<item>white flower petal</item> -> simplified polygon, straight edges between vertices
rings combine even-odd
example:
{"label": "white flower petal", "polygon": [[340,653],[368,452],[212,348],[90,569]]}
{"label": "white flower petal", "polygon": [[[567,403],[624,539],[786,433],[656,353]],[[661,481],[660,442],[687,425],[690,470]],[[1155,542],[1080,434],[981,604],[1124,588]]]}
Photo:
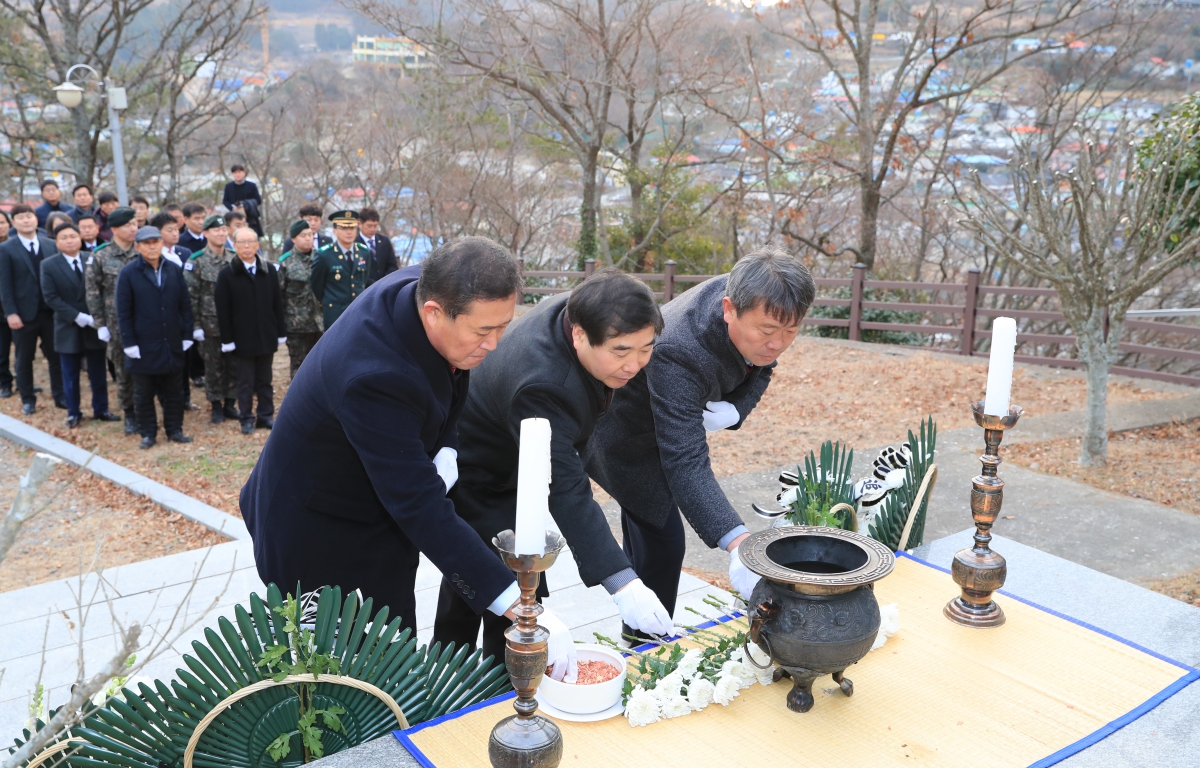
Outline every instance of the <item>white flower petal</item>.
{"label": "white flower petal", "polygon": [[700,677],[695,679],[689,684],[688,691],[688,701],[692,705],[693,709],[698,711],[703,709],[713,702],[714,698],[715,688],[714,684],[706,678]]}

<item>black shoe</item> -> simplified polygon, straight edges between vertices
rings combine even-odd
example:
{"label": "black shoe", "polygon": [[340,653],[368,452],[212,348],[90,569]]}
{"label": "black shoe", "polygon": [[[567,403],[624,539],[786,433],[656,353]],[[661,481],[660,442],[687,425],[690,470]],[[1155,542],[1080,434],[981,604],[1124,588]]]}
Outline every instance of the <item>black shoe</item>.
{"label": "black shoe", "polygon": [[258,417],[255,423],[255,427],[268,430],[272,429],[274,425],[274,421],[273,417],[267,416],[261,416],[263,417]]}
{"label": "black shoe", "polygon": [[82,416],[72,416],[67,417],[66,423],[69,428],[73,429],[77,427],[82,420]]}
{"label": "black shoe", "polygon": [[236,405],[236,400],[230,398],[226,398],[224,405],[223,411],[226,418],[235,420],[239,418],[239,414]]}
{"label": "black shoe", "polygon": [[247,420],[241,422],[241,430],[244,435],[248,435],[253,434],[255,428],[255,424],[253,420]]}
{"label": "black shoe", "polygon": [[36,386],[33,389],[33,393],[38,394],[40,393],[44,390],[40,387]]}
{"label": "black shoe", "polygon": [[54,399],[55,406],[60,409],[69,410],[66,403],[64,398],[60,397]]}
{"label": "black shoe", "polygon": [[93,421],[114,422],[121,421],[122,418],[110,412],[106,412],[101,414],[97,414],[93,416]]}
{"label": "black shoe", "polygon": [[136,418],[131,411],[127,411],[124,418],[124,435],[133,435],[137,433],[138,429]]}
{"label": "black shoe", "polygon": [[184,406],[184,410],[189,411],[196,411],[201,410],[201,406],[191,402],[187,402]]}
{"label": "black shoe", "polygon": [[25,402],[22,407],[22,413],[25,415],[32,415],[36,412],[36,407],[35,403],[29,402]]}
{"label": "black shoe", "polygon": [[180,443],[192,443],[193,438],[185,436],[181,431],[173,433],[168,436],[168,440],[171,442]]}
{"label": "black shoe", "polygon": [[142,438],[139,447],[141,449],[148,449],[156,445],[156,438],[154,437],[146,436]]}
{"label": "black shoe", "polygon": [[13,395],[13,391],[11,385],[7,386],[0,386],[0,398],[9,398]]}
{"label": "black shoe", "polygon": [[192,383],[193,387],[203,389],[205,385],[205,380],[203,376],[199,376],[192,379]]}
{"label": "black shoe", "polygon": [[226,417],[222,405],[218,402],[213,402],[212,405],[211,422],[214,424],[220,424],[224,422]]}

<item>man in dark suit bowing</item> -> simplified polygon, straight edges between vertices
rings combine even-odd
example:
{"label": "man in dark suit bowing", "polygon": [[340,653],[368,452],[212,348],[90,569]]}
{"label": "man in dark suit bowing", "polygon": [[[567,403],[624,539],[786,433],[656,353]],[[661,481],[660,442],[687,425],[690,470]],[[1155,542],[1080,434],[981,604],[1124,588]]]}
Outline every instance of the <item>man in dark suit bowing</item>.
{"label": "man in dark suit bowing", "polygon": [[358,240],[370,249],[371,256],[369,260],[367,282],[368,287],[399,268],[393,246],[386,232],[380,232],[380,216],[377,210],[370,208],[364,208],[359,213],[359,231]]}
{"label": "man in dark suit bowing", "polygon": [[[467,395],[469,372],[495,348],[512,317],[523,286],[517,262],[502,245],[472,236],[440,246],[421,265],[394,272],[344,310],[347,320],[330,326],[297,372],[262,453],[240,496],[240,509],[253,538],[257,571],[264,582],[309,591],[333,584],[373,599],[376,610],[387,604],[403,626],[416,630],[415,577],[421,552],[453,582],[459,596],[477,613],[508,614],[520,594],[512,575],[479,536],[456,513],[447,493],[456,479],[457,420]],[[551,630],[549,662],[570,663],[570,630],[545,612],[538,621]]]}
{"label": "man in dark suit bowing", "polygon": [[67,426],[74,429],[82,420],[80,386],[81,367],[85,362],[92,395],[93,419],[103,421],[119,421],[120,417],[110,413],[107,385],[106,343],[98,338],[96,324],[87,307],[81,235],[74,224],[63,224],[56,230],[55,241],[59,254],[42,260],[40,270],[43,295],[54,314],[54,344],[61,361],[64,395],[68,409]]}
{"label": "man in dark suit bowing", "polygon": [[0,300],[7,313],[6,322],[13,331],[15,354],[16,382],[23,404],[23,414],[32,415],[36,408],[36,395],[34,389],[33,362],[39,340],[49,368],[53,398],[57,406],[66,409],[62,388],[60,361],[54,347],[53,328],[53,313],[43,297],[40,280],[41,260],[58,253],[53,240],[38,234],[36,214],[30,206],[19,204],[13,206],[11,213],[16,233],[0,245]]}

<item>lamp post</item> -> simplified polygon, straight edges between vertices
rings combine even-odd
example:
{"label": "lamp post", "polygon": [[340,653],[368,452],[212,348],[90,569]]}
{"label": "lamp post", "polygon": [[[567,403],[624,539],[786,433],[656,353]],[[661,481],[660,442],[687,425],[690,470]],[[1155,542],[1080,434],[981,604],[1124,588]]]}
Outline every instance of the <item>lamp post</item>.
{"label": "lamp post", "polygon": [[71,82],[72,73],[79,69],[87,70],[102,85],[107,103],[118,199],[121,206],[128,206],[125,166],[119,116],[119,110],[127,109],[127,99],[124,87],[113,86],[109,77],[102,78],[94,68],[84,64],[73,65],[67,72],[64,82],[53,89],[60,103],[70,109],[80,105],[83,97],[83,88]]}

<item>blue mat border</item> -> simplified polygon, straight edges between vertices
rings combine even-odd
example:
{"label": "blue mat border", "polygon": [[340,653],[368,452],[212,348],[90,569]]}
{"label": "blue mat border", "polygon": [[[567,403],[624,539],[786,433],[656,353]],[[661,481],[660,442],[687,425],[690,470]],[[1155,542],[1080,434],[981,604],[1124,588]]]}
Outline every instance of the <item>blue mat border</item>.
{"label": "blue mat border", "polygon": [[[1186,687],[1200,679],[1200,670],[1100,628],[1003,590],[999,590],[1000,594],[1119,642],[1153,657],[1183,669],[1185,674],[1140,705],[1081,739],[1030,765],[1029,768],[1048,768],[1097,743],[1143,716]],[[423,754],[411,739],[411,735],[425,729],[465,715],[482,708],[515,698],[516,692],[509,692],[419,724],[406,730],[396,730],[392,732],[395,737],[423,768],[439,768]],[[904,552],[897,552],[896,555],[948,574],[950,570]],[[699,630],[741,617],[741,613],[734,612],[696,626]],[[654,643],[648,643],[634,649],[641,652],[655,647]],[[672,636],[666,640],[676,640],[680,636]]]}

